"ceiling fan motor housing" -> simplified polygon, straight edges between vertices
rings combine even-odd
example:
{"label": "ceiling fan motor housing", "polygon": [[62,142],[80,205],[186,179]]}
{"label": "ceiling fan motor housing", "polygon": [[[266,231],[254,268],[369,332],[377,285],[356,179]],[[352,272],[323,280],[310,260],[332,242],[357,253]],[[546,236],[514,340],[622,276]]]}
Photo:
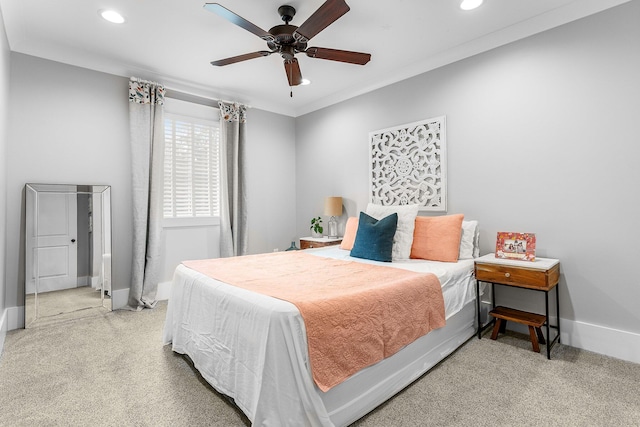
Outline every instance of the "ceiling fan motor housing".
{"label": "ceiling fan motor housing", "polygon": [[270,29],[269,33],[274,36],[274,41],[267,42],[268,47],[272,50],[278,52],[285,59],[292,59],[295,53],[305,51],[307,47],[307,43],[303,43],[295,40],[293,34],[298,27],[293,25],[284,24],[276,26]]}

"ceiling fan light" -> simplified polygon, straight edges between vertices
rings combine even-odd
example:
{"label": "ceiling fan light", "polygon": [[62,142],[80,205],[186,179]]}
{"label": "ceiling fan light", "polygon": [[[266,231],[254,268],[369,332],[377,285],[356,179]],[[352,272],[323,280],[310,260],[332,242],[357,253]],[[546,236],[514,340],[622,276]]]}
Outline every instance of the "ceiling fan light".
{"label": "ceiling fan light", "polygon": [[464,10],[471,10],[476,8],[482,5],[483,1],[484,0],[463,0],[461,4],[460,3],[460,8]]}
{"label": "ceiling fan light", "polygon": [[110,22],[118,24],[124,23],[125,21],[124,17],[119,13],[113,10],[101,10],[99,12],[103,19],[104,19]]}

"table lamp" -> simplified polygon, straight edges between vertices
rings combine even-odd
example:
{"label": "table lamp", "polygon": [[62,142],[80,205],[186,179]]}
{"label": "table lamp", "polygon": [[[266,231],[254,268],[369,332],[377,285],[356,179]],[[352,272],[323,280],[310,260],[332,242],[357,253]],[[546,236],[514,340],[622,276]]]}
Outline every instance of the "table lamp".
{"label": "table lamp", "polygon": [[328,224],[328,238],[338,238],[338,228],[337,224],[336,217],[342,215],[342,197],[328,197],[325,199],[324,214],[330,217]]}

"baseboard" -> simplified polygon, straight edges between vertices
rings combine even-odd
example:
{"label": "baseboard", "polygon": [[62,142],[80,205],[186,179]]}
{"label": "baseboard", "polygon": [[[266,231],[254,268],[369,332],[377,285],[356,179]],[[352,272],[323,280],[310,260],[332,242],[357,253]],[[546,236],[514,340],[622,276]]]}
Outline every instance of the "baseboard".
{"label": "baseboard", "polygon": [[[128,287],[127,289],[115,290],[112,293],[112,309],[115,310],[124,308],[128,305],[129,289]],[[171,287],[172,281],[164,282],[158,284],[156,296],[156,300],[168,300],[171,291]]]}
{"label": "baseboard", "polygon": [[[604,355],[631,362],[640,363],[640,334],[572,320],[561,319],[561,342],[563,344]],[[528,335],[528,331],[527,327],[513,322],[509,322],[507,329]],[[550,316],[551,325],[557,324],[555,317]]]}
{"label": "baseboard", "polygon": [[171,292],[171,288],[172,282],[170,281],[166,281],[168,282],[163,282],[158,284],[157,292],[156,296],[156,300],[160,301],[161,300],[168,300],[170,296]]}
{"label": "baseboard", "polygon": [[122,309],[128,305],[129,287],[125,289],[115,290],[112,291],[112,310]]}
{"label": "baseboard", "polygon": [[561,339],[562,343],[575,347],[620,359],[636,363],[640,363],[640,334],[592,324],[576,321],[566,321],[563,319],[561,325]]}
{"label": "baseboard", "polygon": [[8,307],[6,310],[6,326],[8,331],[18,329],[24,328],[25,316],[25,306],[18,306],[16,307]]}

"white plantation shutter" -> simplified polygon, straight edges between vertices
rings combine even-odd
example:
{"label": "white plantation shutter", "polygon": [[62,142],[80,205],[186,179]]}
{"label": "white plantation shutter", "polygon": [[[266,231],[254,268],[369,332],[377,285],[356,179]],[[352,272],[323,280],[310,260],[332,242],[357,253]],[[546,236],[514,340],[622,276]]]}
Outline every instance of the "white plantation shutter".
{"label": "white plantation shutter", "polygon": [[219,127],[217,122],[165,113],[165,153],[164,176],[164,218],[180,218],[213,217],[219,216]]}

